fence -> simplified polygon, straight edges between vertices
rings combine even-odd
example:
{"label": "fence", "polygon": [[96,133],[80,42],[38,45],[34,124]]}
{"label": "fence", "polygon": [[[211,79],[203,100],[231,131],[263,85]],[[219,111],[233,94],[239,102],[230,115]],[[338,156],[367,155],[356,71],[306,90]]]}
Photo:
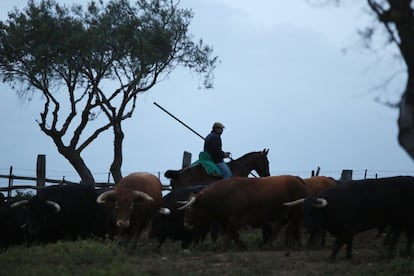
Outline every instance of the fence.
{"label": "fence", "polygon": [[[42,189],[46,187],[46,183],[63,185],[66,184],[79,184],[79,182],[76,182],[65,180],[65,178],[59,179],[60,180],[54,179],[46,178],[46,166],[45,155],[37,155],[36,177],[24,176],[17,176],[13,174],[13,168],[14,167],[10,166],[9,174],[5,175],[0,173],[0,178],[8,179],[8,183],[7,187],[0,187],[0,193],[4,192],[8,193],[6,199],[9,200],[12,198],[12,192],[16,190],[32,190],[37,191]],[[111,188],[116,184],[109,181],[111,179],[108,177],[108,182],[95,182],[94,186],[96,190],[97,189]],[[37,183],[34,185],[24,185],[20,184],[18,185],[14,185],[14,180],[31,181]],[[162,187],[163,190],[170,190],[170,186],[164,184]]]}
{"label": "fence", "polygon": [[[0,187],[0,193],[7,192],[7,199],[10,199],[12,196],[12,192],[16,190],[35,190],[36,192],[46,186],[46,183],[63,185],[64,184],[79,184],[79,182],[74,182],[65,180],[65,177],[59,180],[46,178],[45,155],[38,155],[37,160],[36,177],[21,176],[17,176],[13,174],[13,168],[11,165],[8,175],[4,175],[0,174],[0,178],[8,179],[8,183],[7,187]],[[107,182],[95,182],[95,188],[97,189],[110,188],[114,186],[114,183],[110,182],[110,178],[109,176]],[[344,180],[353,179],[353,170],[342,170],[339,180]],[[191,164],[191,153],[185,152],[184,151],[182,167],[184,168]],[[36,182],[36,185],[14,185],[13,180],[31,181]],[[312,171],[309,176],[319,175],[320,171],[320,167],[317,167],[316,171]],[[367,177],[367,169],[362,173],[361,178],[366,179]],[[163,190],[171,190],[171,187],[168,185],[163,185]],[[375,174],[375,179],[379,175]],[[411,176],[414,172],[410,172]],[[280,173],[275,173],[276,175]]]}
{"label": "fence", "polygon": [[[37,191],[46,187],[46,183],[63,185],[66,184],[79,184],[79,182],[66,181],[64,177],[60,180],[45,178],[43,174],[38,172],[36,177],[22,176],[17,176],[13,174],[13,168],[11,165],[8,175],[0,175],[0,178],[8,179],[8,187],[0,187],[0,192],[7,192],[7,199],[10,199],[12,196],[12,192],[16,190],[33,190]],[[100,189],[102,188],[113,187],[115,183],[105,182],[95,182],[95,188]],[[14,180],[31,181],[37,183],[34,185],[24,185],[20,184],[18,185],[14,185]]]}

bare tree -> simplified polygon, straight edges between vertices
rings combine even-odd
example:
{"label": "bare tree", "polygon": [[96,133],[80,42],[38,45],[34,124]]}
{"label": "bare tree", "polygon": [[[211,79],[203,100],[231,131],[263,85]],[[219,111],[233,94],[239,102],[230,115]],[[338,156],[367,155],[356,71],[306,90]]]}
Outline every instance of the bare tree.
{"label": "bare tree", "polygon": [[202,41],[194,42],[188,32],[188,27],[193,15],[190,10],[180,9],[173,0],[139,0],[132,6],[128,0],[112,0],[107,3],[91,1],[85,9],[80,5],[67,6],[58,4],[55,0],[43,0],[36,4],[34,0],[29,0],[27,7],[22,11],[16,10],[10,11],[7,22],[0,22],[0,74],[5,82],[12,84],[19,97],[30,97],[34,93],[40,92],[44,101],[44,107],[38,122],[41,131],[51,138],[59,151],[70,163],[78,173],[84,183],[94,183],[94,178],[81,154],[98,136],[109,129],[113,131],[114,142],[113,146],[114,156],[110,169],[115,182],[121,178],[123,134],[122,121],[133,116],[138,95],[147,91],[163,78],[180,65],[204,77],[204,87],[210,88],[213,80],[213,71],[217,62],[217,57],[212,56],[212,48],[206,45]]}
{"label": "bare tree", "polygon": [[[398,140],[403,149],[407,152],[412,159],[414,159],[414,10],[413,8],[414,4],[412,0],[366,0],[367,6],[376,20],[377,25],[365,26],[363,31],[360,32],[368,45],[374,41],[372,38],[377,34],[379,29],[386,33],[388,43],[395,45],[398,49],[402,59],[406,65],[407,77],[407,82],[398,105],[390,104],[390,106],[397,106],[399,110],[398,124],[399,128]],[[339,4],[347,0],[305,0],[309,3],[323,6],[329,3]],[[379,26],[383,28],[376,28]]]}

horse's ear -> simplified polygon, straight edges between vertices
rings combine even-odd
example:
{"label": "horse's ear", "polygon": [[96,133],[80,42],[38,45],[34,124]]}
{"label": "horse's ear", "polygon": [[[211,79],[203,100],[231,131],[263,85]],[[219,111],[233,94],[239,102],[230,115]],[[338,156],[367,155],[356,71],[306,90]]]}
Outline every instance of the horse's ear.
{"label": "horse's ear", "polygon": [[269,149],[264,149],[263,152],[266,156],[267,155],[269,151]]}

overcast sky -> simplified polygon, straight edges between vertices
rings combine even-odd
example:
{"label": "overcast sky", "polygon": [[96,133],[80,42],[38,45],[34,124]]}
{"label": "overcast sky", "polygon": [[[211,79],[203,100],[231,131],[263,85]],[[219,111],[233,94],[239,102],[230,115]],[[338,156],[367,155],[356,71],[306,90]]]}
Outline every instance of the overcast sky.
{"label": "overcast sky", "polygon": [[[226,127],[222,137],[224,150],[232,152],[234,159],[246,153],[268,148],[271,175],[292,174],[306,177],[319,166],[322,174],[339,178],[342,169],[353,169],[355,179],[363,177],[364,170],[368,169],[368,177],[414,174],[413,162],[397,143],[397,125],[398,111],[376,102],[374,98],[394,102],[398,100],[405,85],[405,76],[403,72],[387,87],[377,90],[389,77],[404,68],[401,62],[392,59],[392,48],[385,50],[381,43],[371,52],[364,49],[356,31],[369,21],[361,1],[351,1],[342,8],[333,7],[315,8],[308,5],[305,0],[288,1],[274,0],[251,1],[243,0],[181,0],[181,7],[193,10],[194,14],[190,30],[196,40],[201,38],[214,49],[221,62],[215,72],[214,90],[199,90],[200,78],[180,68],[140,98],[133,118],[123,122],[125,131],[123,175],[140,170],[163,175],[167,169],[180,169],[183,151],[192,152],[194,161],[203,146],[203,141],[155,106],[155,101],[204,136],[210,132],[212,124],[216,121],[222,122]],[[1,92],[0,111],[2,135],[0,146],[0,174],[8,174],[11,165],[15,175],[35,176],[37,154],[46,154],[47,178],[62,178],[76,181],[80,179],[69,164],[57,151],[51,139],[42,133],[36,123],[41,109],[41,97],[36,97],[29,103],[18,100],[13,90],[6,84],[0,84]],[[108,132],[97,140],[83,155],[97,181],[105,181],[112,161],[112,134]],[[15,6],[20,9],[26,6],[26,0],[0,1],[0,20],[7,20],[7,12]],[[79,0],[62,3],[87,3]],[[0,178],[0,185],[7,182]]]}

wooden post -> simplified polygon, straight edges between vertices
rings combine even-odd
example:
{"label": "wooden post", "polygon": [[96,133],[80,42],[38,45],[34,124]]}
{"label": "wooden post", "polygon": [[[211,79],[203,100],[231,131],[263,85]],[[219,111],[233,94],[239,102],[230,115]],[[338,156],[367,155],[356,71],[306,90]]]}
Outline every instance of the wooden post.
{"label": "wooden post", "polygon": [[7,192],[7,200],[8,202],[11,198],[11,195],[13,183],[13,176],[12,171],[13,173],[13,168],[14,167],[10,166],[9,175],[8,191]]}
{"label": "wooden post", "polygon": [[45,186],[46,168],[46,159],[45,155],[39,154],[37,157],[37,168],[36,172],[37,182],[37,189],[36,194],[39,190],[39,188],[44,188]]}
{"label": "wooden post", "polygon": [[182,166],[183,169],[190,166],[191,164],[191,160],[192,156],[190,152],[184,151],[183,155],[183,159]]}
{"label": "wooden post", "polygon": [[318,165],[316,172],[316,176],[319,176],[320,171],[320,167]]}
{"label": "wooden post", "polygon": [[341,179],[341,181],[352,180],[352,175],[353,171],[351,170],[342,170],[340,181]]}

